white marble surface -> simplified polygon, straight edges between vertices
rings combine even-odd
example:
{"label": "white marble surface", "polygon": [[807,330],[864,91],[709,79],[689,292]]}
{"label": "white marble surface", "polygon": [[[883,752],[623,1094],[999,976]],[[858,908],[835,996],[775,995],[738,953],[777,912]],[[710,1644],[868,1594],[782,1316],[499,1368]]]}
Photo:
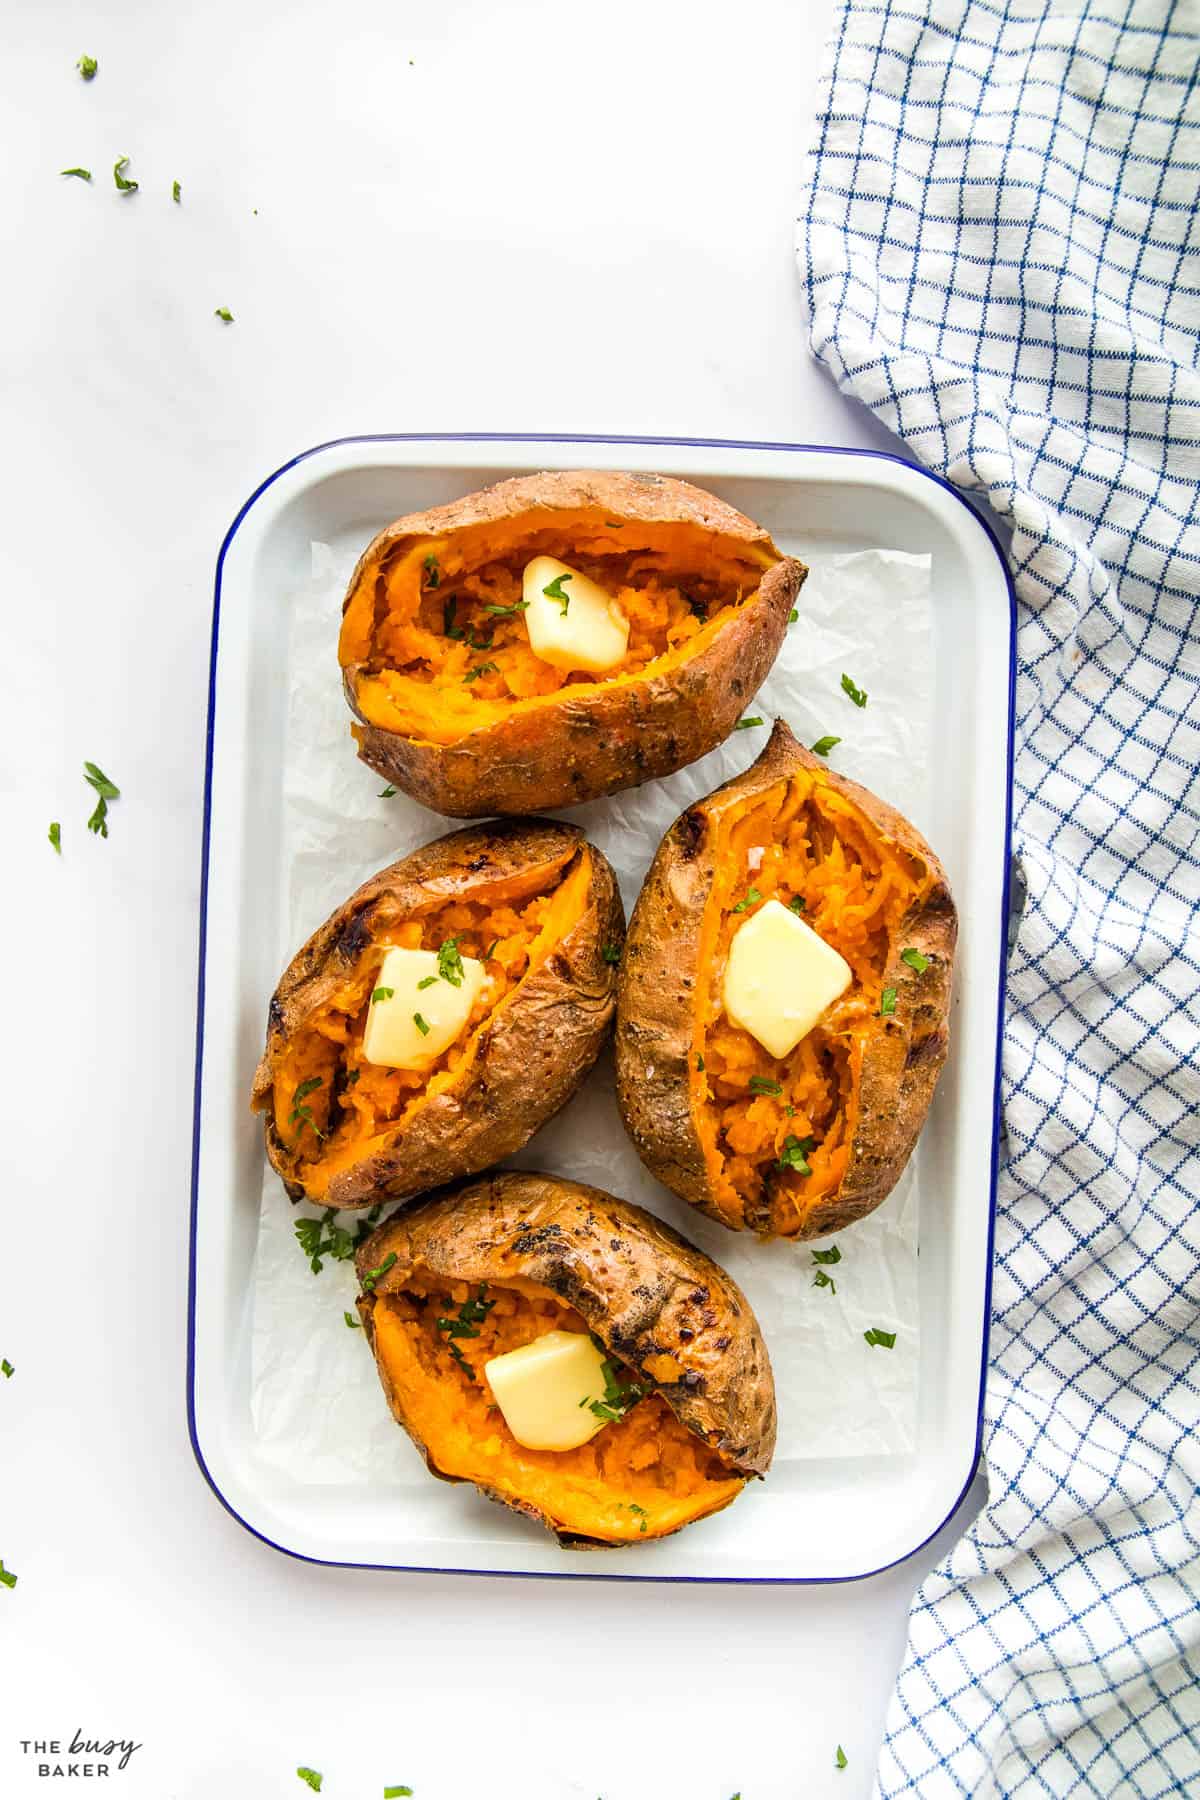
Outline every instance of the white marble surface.
{"label": "white marble surface", "polygon": [[[295,450],[337,435],[387,429],[622,430],[884,446],[886,439],[810,363],[791,247],[801,162],[828,1],[23,7],[0,73],[7,277],[1,295],[9,1236],[0,1268],[0,1554],[18,1587],[0,1590],[0,1792],[19,1800],[48,1790],[39,1761],[62,1761],[75,1730],[142,1745],[103,1790],[132,1800],[296,1800],[299,1763],[324,1771],[327,1800],[411,1784],[418,1800],[860,1800],[868,1791],[909,1595],[934,1549],[874,1580],[839,1588],[675,1588],[410,1577],[311,1568],[249,1538],[215,1503],[191,1459],[184,1416],[187,1197],[209,603],[216,546],[242,499]],[[89,838],[84,758],[122,786],[109,839]],[[129,155],[138,194],[121,197],[110,176]],[[59,1739],[64,1755],[39,1757],[21,1741]],[[100,61],[86,85],[74,71],[86,50]]]}

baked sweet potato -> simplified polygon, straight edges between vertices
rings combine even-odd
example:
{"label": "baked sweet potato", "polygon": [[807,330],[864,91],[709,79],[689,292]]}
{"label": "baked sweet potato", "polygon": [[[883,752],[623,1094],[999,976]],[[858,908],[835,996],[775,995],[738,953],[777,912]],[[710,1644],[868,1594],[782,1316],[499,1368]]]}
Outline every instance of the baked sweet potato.
{"label": "baked sweet potato", "polygon": [[[576,827],[534,818],[466,828],[431,842],[370,879],[310,938],[289,964],[270,1003],[266,1049],[254,1079],[252,1105],[264,1114],[267,1154],[291,1194],[337,1208],[366,1207],[386,1197],[406,1198],[516,1152],[574,1093],[607,1037],[615,1004],[615,965],[624,936],[624,915],[612,867]],[[387,948],[437,950],[447,944],[484,964],[487,978],[461,1035],[427,1070],[382,1067],[365,1059],[364,1036],[373,990]]]}
{"label": "baked sweet potato", "polygon": [[[805,569],[776,550],[767,534],[718,498],[681,481],[645,474],[554,472],[511,479],[430,511],[402,518],[375,537],[356,566],[345,601],[339,655],[361,759],[405,792],[448,815],[525,814],[595,798],[675,772],[726,738],[776,658]],[[534,556],[556,557],[606,589],[630,625],[624,660],[602,675],[555,667],[533,652],[523,614],[522,573]]]}
{"label": "baked sweet potato", "polygon": [[[447,1480],[473,1482],[481,1492],[548,1526],[564,1545],[592,1547],[649,1542],[730,1504],[750,1477],[763,1475],[771,1462],[777,1423],[769,1357],[752,1310],[734,1281],[695,1247],[647,1212],[608,1194],[552,1175],[496,1172],[424,1199],[385,1222],[358,1248],[356,1264],[363,1290],[357,1305],[391,1411],[422,1452],[432,1473]],[[569,1451],[528,1450],[515,1440],[494,1402],[483,1370],[488,1360],[553,1330],[591,1332],[610,1360],[615,1399],[611,1419],[588,1444]]]}
{"label": "baked sweet potato", "polygon": [[[875,1209],[894,1186],[916,1142],[946,1056],[957,913],[942,867],[924,839],[900,814],[801,746],[779,720],[765,749],[751,768],[681,814],[658,849],[631,920],[619,987],[616,1056],[618,1100],[626,1126],[646,1166],[677,1194],[732,1229],[803,1239],[841,1230]],[[722,1010],[722,975],[735,929],[772,898],[790,906],[851,965],[853,983],[788,1055],[777,1060]]]}

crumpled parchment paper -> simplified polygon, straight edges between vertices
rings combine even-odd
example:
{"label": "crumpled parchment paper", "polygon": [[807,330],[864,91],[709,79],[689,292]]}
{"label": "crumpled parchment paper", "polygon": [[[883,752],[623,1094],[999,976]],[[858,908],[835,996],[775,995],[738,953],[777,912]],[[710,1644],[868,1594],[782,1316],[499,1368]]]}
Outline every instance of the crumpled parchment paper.
{"label": "crumpled parchment paper", "polygon": [[[805,1459],[905,1453],[915,1446],[919,1336],[917,1272],[919,1153],[884,1206],[836,1240],[843,1260],[825,1270],[834,1286],[817,1287],[813,1247],[753,1241],[704,1219],[646,1174],[620,1124],[607,1054],[571,1104],[514,1161],[604,1187],[663,1215],[728,1269],[746,1291],[764,1328],[780,1402],[776,1469]],[[777,664],[747,714],[765,719],[671,778],[567,812],[599,844],[618,872],[627,913],[662,834],[682,809],[755,760],[778,713],[808,743],[829,732],[842,737],[830,765],[860,780],[924,827],[932,753],[933,641],[929,557],[874,550],[809,556],[811,571]],[[418,1455],[390,1418],[362,1333],[344,1322],[357,1288],[351,1264],[328,1261],[315,1277],[294,1238],[295,1221],[315,1209],[292,1206],[266,1161],[252,1303],[252,1416],[261,1456],[290,1480],[320,1484],[415,1483],[429,1480]],[[335,658],[340,607],[355,554],[312,545],[312,577],[294,594],[289,651],[290,706],[284,767],[286,915],[279,923],[280,965],[362,880],[419,844],[457,826],[403,796],[379,798],[384,782],[356,759]],[[893,1350],[870,1347],[862,1335],[872,1325],[897,1333]],[[840,689],[843,670],[870,696],[860,709]]]}

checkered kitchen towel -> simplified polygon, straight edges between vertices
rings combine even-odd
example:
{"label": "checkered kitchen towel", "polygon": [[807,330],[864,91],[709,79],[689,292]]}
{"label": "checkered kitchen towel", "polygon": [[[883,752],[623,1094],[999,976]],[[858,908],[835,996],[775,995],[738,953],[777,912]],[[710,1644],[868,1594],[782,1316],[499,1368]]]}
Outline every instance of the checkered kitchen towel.
{"label": "checkered kitchen towel", "polygon": [[918,1591],[877,1782],[880,1796],[1200,1796],[1200,624],[1200,0],[846,0],[834,26],[807,169],[800,242],[816,355],[925,462],[1008,520],[1020,610],[1014,858],[1027,894],[1010,970],[1004,1061],[1005,1118],[985,1439],[990,1499],[984,1513]]}

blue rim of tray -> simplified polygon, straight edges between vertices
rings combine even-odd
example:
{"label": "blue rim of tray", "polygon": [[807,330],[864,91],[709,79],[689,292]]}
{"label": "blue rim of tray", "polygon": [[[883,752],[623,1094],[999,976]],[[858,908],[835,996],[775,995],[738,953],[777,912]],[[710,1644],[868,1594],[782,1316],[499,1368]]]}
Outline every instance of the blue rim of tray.
{"label": "blue rim of tray", "polygon": [[241,505],[221,544],[215,573],[206,728],[190,1214],[187,1335],[187,1410],[189,1439],[199,1469],[222,1506],[252,1536],[290,1558],[317,1565],[431,1575],[451,1574],[489,1578],[745,1585],[827,1585],[868,1579],[920,1553],[956,1513],[974,1480],[981,1450],[991,1304],[1001,1102],[1001,1067],[1012,857],[1006,848],[1001,898],[999,974],[983,1327],[974,1450],[967,1479],[943,1518],[917,1545],[887,1563],[849,1575],[799,1576],[667,1575],[652,1573],[458,1568],[452,1565],[365,1563],[311,1556],[272,1539],[242,1516],[221,1490],[207,1465],[197,1434],[195,1411],[195,1336],[196,1264],[208,891],[215,705],[222,576],[226,556],[247,513],[282,476],[314,456],[346,446],[397,443],[520,445],[537,443],[745,450],[847,456],[900,464],[954,496],[984,532],[996,554],[1006,584],[1010,616],[1007,710],[1005,844],[1011,846],[1016,660],[1016,594],[1003,549],[990,523],[957,488],[933,471],[894,454],[875,450],[771,440],[544,432],[371,432],[336,438],[301,451],[267,476]]}

